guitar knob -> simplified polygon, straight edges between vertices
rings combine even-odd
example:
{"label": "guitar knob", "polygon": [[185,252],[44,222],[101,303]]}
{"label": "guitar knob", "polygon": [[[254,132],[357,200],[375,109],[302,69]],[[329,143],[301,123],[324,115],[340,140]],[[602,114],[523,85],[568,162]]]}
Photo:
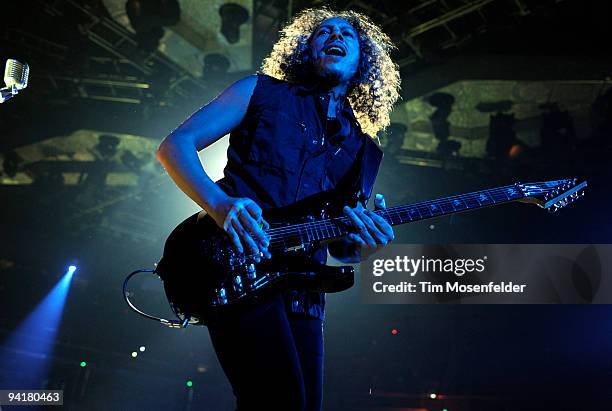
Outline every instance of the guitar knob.
{"label": "guitar knob", "polygon": [[242,278],[240,274],[234,275],[232,283],[234,291],[238,293],[242,293],[243,289],[243,285]]}
{"label": "guitar knob", "polygon": [[238,254],[232,253],[231,257],[230,255],[229,264],[231,266],[239,266],[245,263],[245,258],[243,254]]}
{"label": "guitar knob", "polygon": [[215,290],[216,304],[219,305],[224,305],[228,303],[227,294],[225,288],[222,287]]}
{"label": "guitar knob", "polygon": [[246,265],[244,269],[246,276],[246,278],[250,280],[254,280],[256,277],[256,268],[254,263],[253,263]]}

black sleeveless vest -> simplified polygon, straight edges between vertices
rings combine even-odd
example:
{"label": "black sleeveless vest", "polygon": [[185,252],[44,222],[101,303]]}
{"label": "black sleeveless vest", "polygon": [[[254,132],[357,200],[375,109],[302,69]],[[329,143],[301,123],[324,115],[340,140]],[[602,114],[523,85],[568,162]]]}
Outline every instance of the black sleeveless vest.
{"label": "black sleeveless vest", "polygon": [[[354,191],[360,193],[360,200],[366,204],[370,196],[382,157],[382,151],[372,139],[363,133],[348,103],[339,109],[336,115],[338,122],[333,136],[328,132],[326,118],[329,101],[327,95],[309,87],[290,83],[260,73],[245,117],[239,126],[231,132],[228,153],[228,163],[224,170],[224,177],[216,183],[229,195],[249,198],[258,203],[262,209],[286,206],[323,191],[334,190],[341,180],[345,182],[350,169],[355,165],[359,166],[358,172],[350,178]],[[309,293],[293,291],[287,295],[292,312],[324,319],[324,295],[320,293]],[[321,262],[326,262],[326,249],[321,254]]]}

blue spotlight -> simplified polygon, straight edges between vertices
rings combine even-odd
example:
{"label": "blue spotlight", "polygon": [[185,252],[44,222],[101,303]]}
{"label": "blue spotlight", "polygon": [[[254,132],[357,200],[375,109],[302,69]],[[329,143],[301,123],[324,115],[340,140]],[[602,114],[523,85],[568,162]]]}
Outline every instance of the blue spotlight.
{"label": "blue spotlight", "polygon": [[41,389],[44,384],[49,368],[55,341],[61,320],[62,314],[70,284],[77,266],[71,265],[59,281],[43,300],[8,338],[1,348],[0,357],[0,364],[3,364],[3,371],[0,377],[0,385],[3,389],[18,388]]}

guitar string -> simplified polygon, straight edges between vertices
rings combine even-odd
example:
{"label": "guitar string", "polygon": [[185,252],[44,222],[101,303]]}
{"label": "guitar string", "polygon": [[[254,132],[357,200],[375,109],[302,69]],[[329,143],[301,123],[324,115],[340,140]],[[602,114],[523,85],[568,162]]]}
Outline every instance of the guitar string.
{"label": "guitar string", "polygon": [[[375,211],[382,211],[400,218],[400,213],[411,208],[425,208],[431,210],[425,206],[434,203],[442,205],[452,205],[451,200],[462,200],[467,207],[465,200],[471,199],[475,199],[477,195],[482,195],[486,192],[492,198],[493,202],[501,200],[506,201],[513,201],[506,193],[508,188],[514,187],[514,185],[510,185],[493,189],[483,190],[471,193],[447,197],[435,200],[430,200],[412,204],[387,208]],[[334,219],[327,219],[316,221],[297,224],[290,226],[268,229],[266,232],[273,236],[279,234],[296,231],[302,229],[316,229]],[[503,195],[505,197],[495,198],[495,196]],[[479,207],[484,204],[479,203]]]}
{"label": "guitar string", "polygon": [[[515,186],[513,185],[503,187],[454,196],[450,196],[442,199],[426,201],[409,205],[399,206],[379,210],[375,210],[387,214],[388,218],[393,222],[392,218],[399,217],[400,223],[402,219],[400,213],[411,208],[416,208],[419,212],[421,219],[424,219],[423,215],[419,209],[424,208],[429,212],[434,211],[424,206],[427,204],[436,203],[442,205],[451,205],[458,199],[475,199],[475,195],[487,193],[494,203],[501,201],[506,202],[514,200],[506,194],[508,188]],[[297,224],[292,226],[281,227],[267,231],[272,237],[289,233],[299,234],[300,238],[304,231],[309,235],[308,231],[314,231],[318,229],[324,229],[326,230],[338,226],[331,221],[339,219],[337,218]],[[464,211],[465,209],[456,210],[453,206],[453,211]],[[503,197],[495,198],[496,196],[500,196],[504,192]],[[430,215],[425,218],[429,218],[434,217],[434,215]],[[464,200],[467,209],[470,208]],[[479,206],[484,205],[479,202]],[[345,219],[345,217],[340,217],[340,219]]]}
{"label": "guitar string", "polygon": [[[450,199],[465,198],[473,198],[473,196],[480,193],[489,192],[498,195],[500,191],[507,191],[507,189],[515,186],[515,184],[511,185],[464,194],[446,197],[441,199],[431,200],[416,203],[407,205],[391,207],[383,210],[385,210],[398,213],[395,211],[401,208],[422,207],[428,204],[435,203],[450,202]],[[316,223],[314,222],[307,222],[288,226],[268,229],[266,232],[271,233],[279,233],[285,231],[289,231],[301,225],[306,225]],[[547,182],[528,183],[529,185],[544,184],[550,184],[554,182]],[[511,201],[514,199],[506,198],[505,201]],[[537,187],[541,190],[546,190],[543,188]],[[558,180],[562,182],[566,180]],[[324,221],[323,219],[318,222]]]}
{"label": "guitar string", "polygon": [[[303,241],[303,237],[307,237],[308,241],[339,237],[350,232],[344,226],[349,226],[349,221],[347,217],[337,218],[323,222],[295,228],[287,232],[279,233],[273,235],[271,241],[272,247],[291,239],[298,239]],[[403,221],[404,220],[393,212],[386,210],[377,210],[386,215],[381,216],[394,224],[414,221],[414,219]],[[421,219],[431,218],[437,215],[424,216],[421,213]]]}
{"label": "guitar string", "polygon": [[[508,189],[517,187],[519,183],[495,188],[482,190],[470,193],[445,197],[441,199],[431,200],[416,203],[377,210],[373,211],[379,214],[387,214],[386,219],[390,220],[391,223],[395,223],[394,218],[398,218],[398,223],[404,223],[401,213],[412,208],[419,211],[420,220],[447,214],[442,208],[442,214],[431,214],[432,209],[425,206],[435,203],[441,205],[451,205],[458,200],[462,200],[466,208],[457,210],[453,207],[453,211],[462,211],[470,209],[465,200],[470,199],[476,199],[477,195],[489,194],[494,204],[512,201],[522,197],[513,198],[509,198]],[[309,238],[313,234],[314,240],[318,240],[316,234],[325,230],[328,236],[331,230],[332,237],[336,237],[346,234],[346,230],[335,222],[338,221],[344,225],[348,223],[348,217],[337,217],[335,218],[297,224],[290,226],[286,226],[267,230],[271,237],[270,248],[275,248],[280,245],[293,238],[298,238],[302,241],[305,233],[309,241],[313,241]],[[571,182],[571,179],[565,179],[551,181],[524,183],[520,185],[534,187],[540,191],[538,194],[551,190],[563,184]],[[432,215],[424,217],[420,210],[424,208]],[[340,231],[340,235],[336,235],[335,230]],[[476,208],[483,206],[480,201],[478,207],[471,207]],[[500,196],[504,196],[496,200],[495,196]],[[523,198],[528,196],[523,194]],[[413,219],[405,222],[414,221]]]}
{"label": "guitar string", "polygon": [[[465,199],[472,199],[478,194],[488,193],[493,198],[493,202],[496,203],[495,195],[500,195],[500,192],[506,192],[510,188],[516,187],[518,183],[510,185],[489,189],[482,190],[470,193],[450,196],[439,199],[423,201],[417,203],[400,206],[396,206],[376,211],[384,211],[390,214],[394,214],[395,217],[400,217],[400,212],[411,208],[415,208],[420,211],[419,209],[433,203],[444,205],[452,204],[451,199],[455,201],[461,198],[466,206]],[[313,222],[302,223],[265,230],[271,235],[281,234],[298,230],[302,227],[307,230],[310,229],[317,229],[321,224],[334,219],[326,219]],[[532,186],[536,185],[540,186],[544,185],[550,188],[541,187],[537,187],[541,192],[535,194],[540,194],[551,189],[550,186],[558,186],[562,183],[570,182],[572,179],[565,179],[563,180],[557,180],[540,182],[522,183],[522,185],[527,185]],[[505,199],[502,198],[503,202],[512,201],[516,199],[508,198],[508,194],[504,194]],[[452,211],[462,211],[466,209],[454,210]],[[431,215],[426,218],[431,218]]]}
{"label": "guitar string", "polygon": [[[273,242],[277,245],[280,242],[293,238],[302,238],[305,233],[309,242],[311,234],[314,240],[322,239],[327,237],[339,237],[348,231],[335,222],[338,221],[343,225],[347,224],[347,217],[337,218],[299,224],[282,231],[277,230],[274,234]],[[404,221],[398,210],[403,210],[416,207],[419,211],[420,219],[430,218],[449,213],[442,209],[442,213],[435,215],[431,213],[432,209],[427,209],[430,215],[423,216],[419,209],[425,204],[435,202],[441,205],[444,203],[451,204],[450,199],[455,199],[459,197],[473,196],[478,193],[483,194],[484,191],[488,191],[494,203],[499,203],[515,201],[506,194],[496,201],[495,196],[499,196],[499,192],[510,186],[506,186],[495,189],[491,189],[459,196],[453,196],[439,200],[435,200],[409,205],[377,210],[378,214],[388,214],[382,217],[388,219],[392,224],[396,223],[395,218],[398,218],[398,224],[415,220]],[[465,201],[466,209],[455,210],[454,206],[452,211],[462,211],[470,208]],[[321,236],[317,234],[323,232],[324,229],[328,233]],[[551,185],[551,182],[543,182],[547,185]],[[336,234],[336,230],[340,231],[340,235]],[[534,186],[537,183],[529,183]],[[479,202],[479,206],[484,205]]]}

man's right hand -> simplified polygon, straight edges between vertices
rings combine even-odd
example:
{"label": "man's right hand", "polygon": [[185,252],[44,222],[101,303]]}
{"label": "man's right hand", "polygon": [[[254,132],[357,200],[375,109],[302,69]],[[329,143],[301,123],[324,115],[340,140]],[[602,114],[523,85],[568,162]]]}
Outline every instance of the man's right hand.
{"label": "man's right hand", "polygon": [[271,255],[268,249],[270,240],[268,235],[263,231],[269,228],[269,224],[262,218],[262,209],[252,200],[248,198],[239,198],[227,196],[215,204],[208,213],[214,220],[228,235],[233,245],[238,252],[254,256],[257,262],[260,260],[260,255],[270,259]]}

